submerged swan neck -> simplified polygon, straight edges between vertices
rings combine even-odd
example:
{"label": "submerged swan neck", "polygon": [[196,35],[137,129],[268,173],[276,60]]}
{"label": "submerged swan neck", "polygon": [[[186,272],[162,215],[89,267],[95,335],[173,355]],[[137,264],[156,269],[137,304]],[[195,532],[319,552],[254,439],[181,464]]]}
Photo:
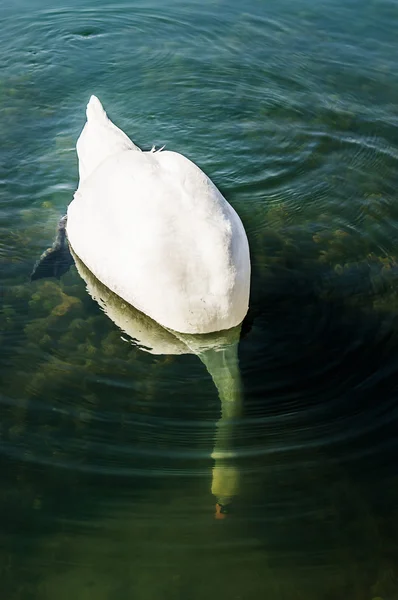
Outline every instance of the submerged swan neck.
{"label": "submerged swan neck", "polygon": [[239,341],[224,348],[218,350],[210,349],[198,355],[211,376],[216,387],[222,404],[222,418],[233,418],[240,415],[241,411],[242,391],[242,385],[239,365],[238,350]]}
{"label": "submerged swan neck", "polygon": [[217,501],[217,506],[224,511],[229,506],[240,490],[240,472],[235,460],[236,456],[235,446],[236,442],[236,428],[237,422],[242,413],[242,385],[238,357],[238,342],[219,350],[209,350],[199,355],[200,358],[205,365],[217,388],[221,404],[221,415],[216,425],[215,440],[212,455],[214,462],[211,490]]}

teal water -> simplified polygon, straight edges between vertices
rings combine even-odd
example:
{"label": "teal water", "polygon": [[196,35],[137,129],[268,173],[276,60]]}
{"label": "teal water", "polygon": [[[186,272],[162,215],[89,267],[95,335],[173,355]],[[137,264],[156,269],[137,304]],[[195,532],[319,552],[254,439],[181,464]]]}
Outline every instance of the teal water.
{"label": "teal water", "polygon": [[[398,473],[397,469],[398,301],[397,229],[398,139],[397,3],[392,0],[321,0],[224,1],[83,3],[70,0],[61,5],[45,0],[17,0],[0,4],[0,303],[0,476],[0,592],[6,600],[175,600],[179,599],[362,600],[398,598]],[[78,184],[74,144],[84,123],[84,106],[92,92],[100,96],[112,119],[144,149],[162,145],[187,155],[207,172],[242,217],[249,237],[253,266],[251,306],[238,351],[242,380],[242,412],[232,428],[241,486],[230,515],[222,521],[213,519],[212,453],[220,403],[213,381],[196,355],[150,354],[130,341],[90,296],[75,266],[60,280],[28,281],[37,256],[51,243],[57,223]]]}

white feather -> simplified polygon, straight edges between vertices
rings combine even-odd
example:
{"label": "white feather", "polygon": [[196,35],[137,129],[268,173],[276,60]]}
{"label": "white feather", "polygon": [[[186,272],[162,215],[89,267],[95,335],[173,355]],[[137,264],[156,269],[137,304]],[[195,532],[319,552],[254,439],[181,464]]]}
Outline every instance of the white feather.
{"label": "white feather", "polygon": [[167,151],[141,152],[126,135],[109,120],[98,99],[92,96],[87,109],[87,122],[77,144],[80,178],[79,187],[68,209],[67,234],[74,251],[99,280],[126,301],[165,327],[183,333],[207,333],[231,328],[241,323],[248,309],[250,281],[250,262],[247,238],[239,217],[207,176],[192,162],[178,153]]}

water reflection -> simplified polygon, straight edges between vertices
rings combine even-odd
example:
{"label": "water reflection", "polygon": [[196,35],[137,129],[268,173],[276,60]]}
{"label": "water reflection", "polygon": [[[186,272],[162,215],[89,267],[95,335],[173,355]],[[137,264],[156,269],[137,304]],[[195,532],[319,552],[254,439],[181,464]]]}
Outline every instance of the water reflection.
{"label": "water reflection", "polygon": [[238,350],[241,326],[227,331],[203,335],[188,335],[167,330],[151,319],[121,299],[98,280],[73,252],[77,270],[86,283],[88,292],[98,303],[107,315],[121,330],[125,332],[137,347],[152,354],[193,354],[197,355],[206,367],[218,391],[221,404],[221,416],[217,424],[215,441],[212,457],[214,461],[211,490],[217,501],[217,518],[225,515],[234,498],[239,492],[239,469],[234,462],[235,453],[234,448],[236,422],[242,413],[242,387],[239,367]]}

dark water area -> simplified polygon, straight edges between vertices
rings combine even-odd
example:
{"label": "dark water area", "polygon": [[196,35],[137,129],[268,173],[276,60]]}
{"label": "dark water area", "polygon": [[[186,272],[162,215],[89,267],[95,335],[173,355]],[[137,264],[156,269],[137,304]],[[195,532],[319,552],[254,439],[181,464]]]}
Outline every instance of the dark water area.
{"label": "dark water area", "polygon": [[[0,593],[6,600],[175,600],[179,599],[364,600],[398,598],[398,318],[398,189],[398,4],[394,1],[224,1],[83,3],[71,0],[59,5],[45,0],[20,0],[0,5],[0,428]],[[100,307],[75,266],[63,278],[29,282],[31,270],[40,253],[51,244],[57,224],[77,186],[76,140],[83,125],[85,104],[92,93],[100,97],[113,120],[144,150],[161,146],[184,153],[210,176],[243,219],[249,240],[253,267],[250,311],[243,325],[239,347],[242,407],[230,434],[235,447],[234,472],[239,473],[239,491],[227,519],[214,520],[214,497],[211,493],[214,439],[221,408],[217,389],[203,363],[181,342],[160,336],[158,354],[119,329],[117,303]]]}

